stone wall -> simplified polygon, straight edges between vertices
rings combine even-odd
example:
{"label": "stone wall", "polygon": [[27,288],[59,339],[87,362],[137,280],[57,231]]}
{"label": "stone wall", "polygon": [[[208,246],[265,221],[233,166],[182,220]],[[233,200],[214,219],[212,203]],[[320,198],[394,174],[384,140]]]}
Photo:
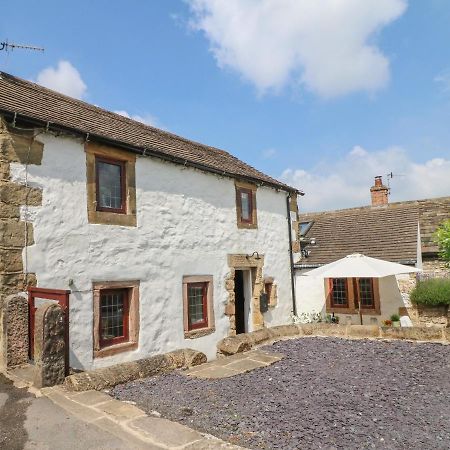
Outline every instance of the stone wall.
{"label": "stone wall", "polygon": [[[43,153],[43,144],[36,139],[34,131],[21,131],[11,128],[0,115],[0,316],[2,314],[5,303],[7,297],[25,291],[29,285],[36,285],[36,279],[35,274],[27,272],[23,262],[23,249],[34,242],[32,223],[22,221],[21,217],[28,206],[40,206],[42,201],[42,193],[40,189],[22,184],[14,183],[11,179],[11,164],[18,163],[24,164],[25,166],[41,164]],[[0,359],[5,361],[8,357],[2,351],[5,347],[4,337],[3,319],[0,323]],[[14,320],[9,314],[8,320]]]}
{"label": "stone wall", "polygon": [[33,244],[34,240],[32,223],[21,221],[21,209],[31,206],[40,206],[42,201],[42,191],[37,188],[15,183],[11,179],[10,168],[12,163],[20,163],[28,166],[32,164],[37,165],[41,164],[43,152],[43,144],[37,141],[33,132],[25,132],[11,131],[9,126],[0,118],[0,249],[0,298],[25,290],[28,285],[35,285],[36,280],[34,274],[24,272],[22,252],[25,247]]}
{"label": "stone wall", "polygon": [[13,295],[8,297],[4,300],[2,309],[0,311],[0,329],[4,330],[0,337],[0,370],[2,370],[28,363],[29,344],[28,325],[28,303],[27,298],[17,295]]}
{"label": "stone wall", "polygon": [[450,277],[450,269],[446,266],[444,261],[438,258],[428,258],[423,260],[423,271],[425,275],[437,277]]}
{"label": "stone wall", "polygon": [[64,383],[66,369],[65,364],[65,319],[64,312],[60,305],[56,304],[44,304],[37,308],[35,319],[34,344],[34,356],[35,368],[34,385],[39,388],[52,386]]}
{"label": "stone wall", "polygon": [[221,340],[217,345],[218,357],[228,356],[234,354],[248,351],[256,346],[289,338],[296,338],[316,336],[325,337],[338,337],[352,339],[396,339],[416,341],[428,341],[450,344],[450,328],[444,328],[435,326],[431,327],[380,327],[376,325],[344,325],[320,323],[312,323],[310,324],[297,324],[283,325],[228,337]]}

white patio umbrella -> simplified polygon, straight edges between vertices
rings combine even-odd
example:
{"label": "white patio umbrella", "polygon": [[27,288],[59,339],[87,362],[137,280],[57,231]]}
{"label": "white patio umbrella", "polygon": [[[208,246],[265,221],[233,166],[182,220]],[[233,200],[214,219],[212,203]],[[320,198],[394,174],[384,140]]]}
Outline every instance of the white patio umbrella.
{"label": "white patio umbrella", "polygon": [[370,257],[356,253],[347,256],[334,262],[322,266],[316,269],[311,270],[303,274],[305,276],[310,276],[326,278],[380,278],[392,275],[420,272],[420,269],[413,267],[387,261]]}
{"label": "white patio umbrella", "polygon": [[[324,278],[380,278],[393,275],[420,272],[417,268],[370,257],[355,253],[333,262],[307,272],[303,275]],[[363,324],[361,306],[359,302],[358,307],[361,325]]]}

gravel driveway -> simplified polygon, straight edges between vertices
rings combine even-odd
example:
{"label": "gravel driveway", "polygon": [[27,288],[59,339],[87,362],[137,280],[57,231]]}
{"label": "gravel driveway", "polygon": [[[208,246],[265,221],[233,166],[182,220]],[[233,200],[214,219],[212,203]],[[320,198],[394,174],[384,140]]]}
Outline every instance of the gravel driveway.
{"label": "gravel driveway", "polygon": [[163,416],[237,444],[254,449],[334,449],[359,449],[366,448],[389,449],[450,449],[450,347],[438,344],[352,340],[313,337],[279,342],[264,349],[284,353],[285,358],[271,366],[228,378],[217,380],[204,380],[188,377],[178,372],[117,386],[111,393],[119,399],[133,401],[148,412],[157,411]]}

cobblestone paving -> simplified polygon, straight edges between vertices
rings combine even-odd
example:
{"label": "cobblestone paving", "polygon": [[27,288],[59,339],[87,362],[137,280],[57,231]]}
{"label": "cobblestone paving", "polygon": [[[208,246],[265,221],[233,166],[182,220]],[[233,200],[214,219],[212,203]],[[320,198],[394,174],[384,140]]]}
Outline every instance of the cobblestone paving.
{"label": "cobblestone paving", "polygon": [[118,399],[134,401],[147,412],[158,411],[162,416],[243,446],[254,449],[366,449],[450,449],[450,347],[438,344],[352,340],[313,337],[280,342],[264,348],[285,354],[285,358],[272,365],[228,378],[213,380],[204,380],[187,376],[177,372],[116,387],[112,392]]}

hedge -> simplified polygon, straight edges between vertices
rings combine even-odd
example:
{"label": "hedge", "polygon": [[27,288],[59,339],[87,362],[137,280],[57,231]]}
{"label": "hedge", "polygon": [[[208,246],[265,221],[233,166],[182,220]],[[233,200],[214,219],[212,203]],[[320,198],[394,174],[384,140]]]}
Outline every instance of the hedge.
{"label": "hedge", "polygon": [[450,305],[450,278],[435,278],[417,282],[416,286],[412,291],[410,295],[411,301],[416,304],[433,306]]}

